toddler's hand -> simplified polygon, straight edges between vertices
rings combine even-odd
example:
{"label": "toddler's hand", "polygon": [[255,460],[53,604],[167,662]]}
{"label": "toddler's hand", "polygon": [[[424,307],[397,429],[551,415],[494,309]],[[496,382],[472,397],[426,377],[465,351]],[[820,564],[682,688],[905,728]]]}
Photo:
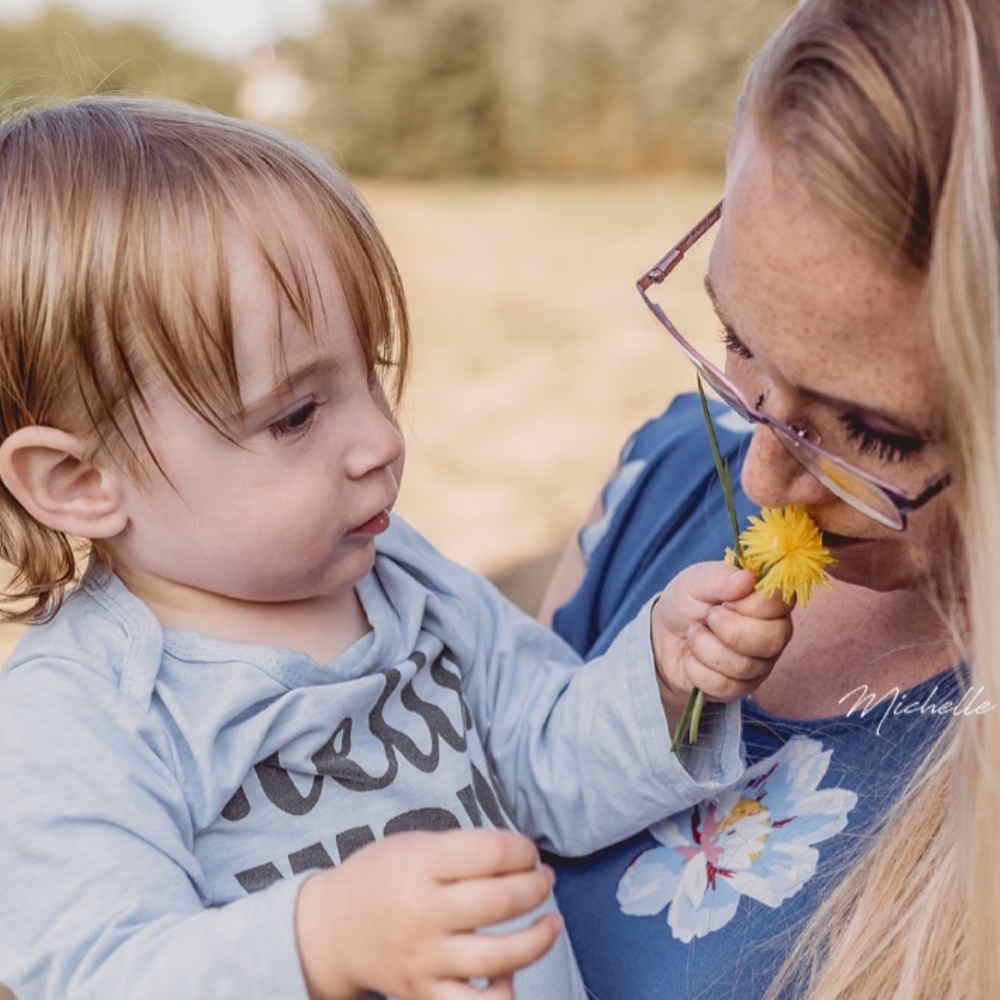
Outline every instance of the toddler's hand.
{"label": "toddler's hand", "polygon": [[[513,1000],[512,974],[549,951],[563,925],[557,913],[546,913],[524,929],[502,934],[476,934],[475,930],[527,914],[548,898],[553,882],[552,870],[539,866],[535,844],[519,834],[489,830],[455,830],[442,833],[401,833],[365,846],[339,866],[319,873],[303,883],[296,913],[299,952],[311,1000],[357,999],[370,990],[414,1000]],[[475,977],[491,980],[488,987],[480,990],[467,982]]]}
{"label": "toddler's hand", "polygon": [[709,700],[726,702],[736,700],[754,691],[768,675],[792,635],[791,608],[778,597],[767,597],[754,589],[756,578],[750,570],[739,570],[723,562],[704,562],[685,569],[669,583],[653,607],[651,619],[652,640],[662,699],[672,733],[676,727],[692,687],[700,688]]}

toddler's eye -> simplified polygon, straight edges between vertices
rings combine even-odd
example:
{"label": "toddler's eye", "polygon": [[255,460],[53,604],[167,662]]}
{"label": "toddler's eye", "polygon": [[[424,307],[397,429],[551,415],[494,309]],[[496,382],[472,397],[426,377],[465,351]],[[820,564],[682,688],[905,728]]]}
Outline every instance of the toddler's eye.
{"label": "toddler's eye", "polygon": [[302,433],[312,421],[317,409],[317,403],[311,400],[306,402],[270,425],[268,429],[275,439]]}

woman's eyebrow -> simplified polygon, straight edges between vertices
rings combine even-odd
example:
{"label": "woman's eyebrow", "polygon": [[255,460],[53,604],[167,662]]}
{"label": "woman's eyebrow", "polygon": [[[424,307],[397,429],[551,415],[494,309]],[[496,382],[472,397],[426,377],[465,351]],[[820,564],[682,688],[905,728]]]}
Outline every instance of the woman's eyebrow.
{"label": "woman's eyebrow", "polygon": [[723,315],[709,277],[707,273],[704,279],[705,290],[712,304],[713,309],[726,334],[726,341],[733,348],[747,357],[752,357],[753,353],[743,342],[735,332],[733,328]]}

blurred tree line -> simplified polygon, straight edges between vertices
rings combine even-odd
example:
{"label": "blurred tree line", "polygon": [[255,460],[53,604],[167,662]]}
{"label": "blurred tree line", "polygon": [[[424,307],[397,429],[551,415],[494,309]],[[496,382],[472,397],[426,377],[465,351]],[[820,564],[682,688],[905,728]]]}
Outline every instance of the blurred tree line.
{"label": "blurred tree line", "polygon": [[792,0],[356,0],[329,4],[322,29],[310,40],[284,45],[284,54],[311,81],[316,97],[303,125],[313,134],[331,138],[344,162],[357,172],[423,177],[514,172],[616,174],[719,167],[741,75],[753,54],[794,4]]}
{"label": "blurred tree line", "polygon": [[234,113],[242,78],[239,68],[175,46],[150,27],[132,20],[92,21],[70,7],[53,6],[31,21],[0,24],[0,101],[40,97],[70,97],[96,93],[128,92],[158,94],[213,107],[226,113]]}
{"label": "blurred tree line", "polygon": [[[280,125],[316,143],[354,174],[414,178],[528,173],[545,174],[613,175],[719,168],[740,79],[749,59],[794,4],[792,0],[492,0],[328,0],[321,26],[309,38],[284,40],[275,47],[275,61],[304,81],[311,99]],[[56,8],[29,24],[0,29],[0,74],[6,95],[128,90],[161,93],[239,114],[241,88],[247,81],[241,68],[179,49],[138,23],[122,22],[97,26],[69,10]]]}

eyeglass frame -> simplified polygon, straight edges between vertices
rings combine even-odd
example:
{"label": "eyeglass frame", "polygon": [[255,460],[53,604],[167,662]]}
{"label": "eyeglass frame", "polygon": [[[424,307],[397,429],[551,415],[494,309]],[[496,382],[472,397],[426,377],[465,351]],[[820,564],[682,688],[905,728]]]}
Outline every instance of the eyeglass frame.
{"label": "eyeglass frame", "polygon": [[[857,468],[808,438],[806,431],[787,424],[751,405],[742,390],[692,346],[666,315],[661,307],[648,296],[648,289],[663,282],[683,259],[685,255],[721,218],[724,201],[720,201],[665,255],[637,281],[636,287],[647,306],[726,405],[749,423],[770,427],[778,439],[806,471],[845,502],[878,523],[897,531],[905,530],[908,515],[926,504],[952,483],[949,471],[932,480],[917,497],[907,495],[879,478]],[[835,482],[807,464],[797,449],[816,455],[882,494],[896,511],[898,522],[859,506],[860,499],[852,496]],[[728,397],[737,400],[739,407],[733,404]]]}

